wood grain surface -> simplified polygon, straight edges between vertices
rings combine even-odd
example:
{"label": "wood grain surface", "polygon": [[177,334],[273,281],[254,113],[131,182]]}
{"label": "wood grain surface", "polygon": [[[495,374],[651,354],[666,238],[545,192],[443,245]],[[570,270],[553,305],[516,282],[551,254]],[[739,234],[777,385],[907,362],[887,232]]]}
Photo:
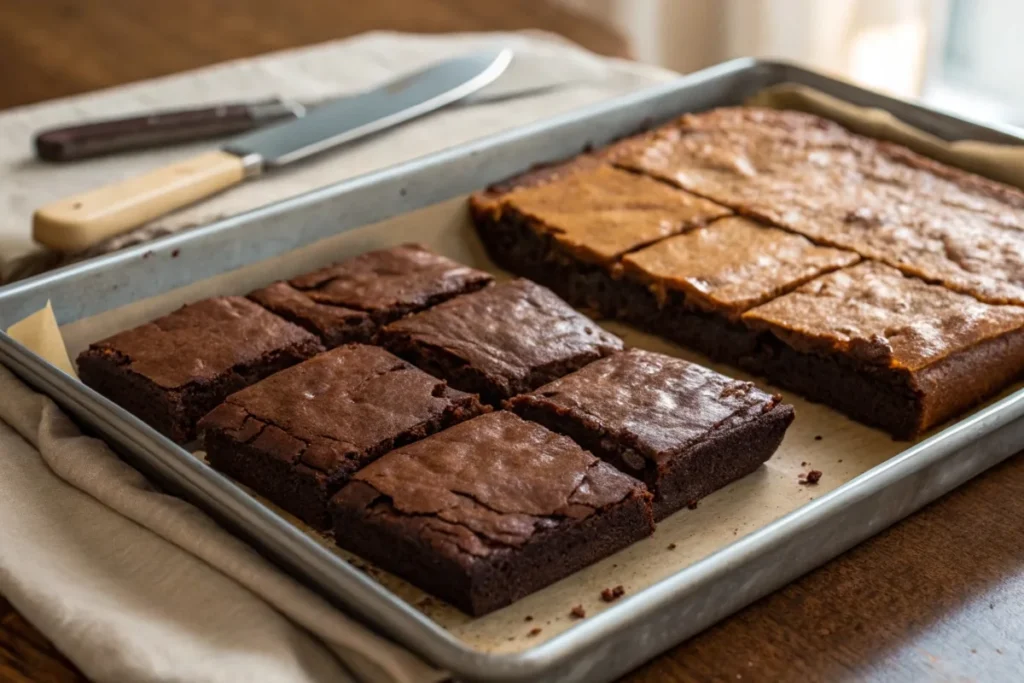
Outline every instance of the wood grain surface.
{"label": "wood grain surface", "polygon": [[[623,679],[629,683],[729,681],[949,680],[1024,681],[1024,458],[1018,455],[900,524],[644,666]],[[0,107],[12,106],[171,73],[229,59],[331,39],[374,29],[438,32],[443,31],[536,28],[559,32],[597,52],[628,56],[626,41],[604,26],[575,16],[545,0],[375,0],[369,4],[327,0],[177,0],[173,2],[136,2],[132,0],[0,0]],[[6,601],[0,597],[0,681],[66,682],[86,679]]]}

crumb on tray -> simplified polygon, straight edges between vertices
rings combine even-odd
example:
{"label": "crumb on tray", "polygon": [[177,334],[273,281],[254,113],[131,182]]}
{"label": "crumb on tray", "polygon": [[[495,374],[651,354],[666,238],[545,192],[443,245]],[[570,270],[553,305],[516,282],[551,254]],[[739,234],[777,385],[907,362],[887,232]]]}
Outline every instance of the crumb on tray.
{"label": "crumb on tray", "polygon": [[601,593],[601,599],[605,602],[612,602],[624,595],[625,591],[623,585],[619,585],[613,588],[605,588]]}
{"label": "crumb on tray", "polygon": [[570,614],[573,618],[578,619],[582,619],[586,617],[586,612],[582,605],[576,605],[570,610]]}
{"label": "crumb on tray", "polygon": [[805,475],[801,475],[801,478],[797,481],[802,485],[816,485],[824,474],[818,470],[811,470]]}

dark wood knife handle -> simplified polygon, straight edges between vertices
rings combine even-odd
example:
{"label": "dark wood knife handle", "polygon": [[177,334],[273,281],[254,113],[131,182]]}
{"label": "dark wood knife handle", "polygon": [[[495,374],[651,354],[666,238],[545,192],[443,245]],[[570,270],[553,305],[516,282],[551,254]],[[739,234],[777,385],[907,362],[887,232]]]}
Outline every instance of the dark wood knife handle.
{"label": "dark wood knife handle", "polygon": [[34,141],[37,156],[46,161],[65,162],[125,151],[149,148],[222,136],[249,130],[274,121],[297,116],[298,106],[276,99],[261,102],[225,104],[201,108],[173,110],[126,118],[97,121],[46,130],[37,134]]}

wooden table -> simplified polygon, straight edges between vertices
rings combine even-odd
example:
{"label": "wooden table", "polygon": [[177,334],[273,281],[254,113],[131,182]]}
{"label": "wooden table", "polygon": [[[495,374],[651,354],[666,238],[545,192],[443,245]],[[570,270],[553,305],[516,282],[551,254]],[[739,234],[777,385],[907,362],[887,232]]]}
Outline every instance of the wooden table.
{"label": "wooden table", "polygon": [[[1018,455],[899,525],[625,677],[629,683],[744,680],[802,681],[874,678],[895,681],[944,680],[1016,681],[1024,679],[1024,459]],[[611,30],[540,0],[375,0],[371,3],[344,3],[333,0],[217,0],[178,0],[164,3],[127,0],[0,0],[0,107],[12,106],[193,68],[218,61],[316,42],[379,28],[415,31],[453,31],[536,27],[558,32],[596,51],[619,56],[629,55],[625,41]],[[84,681],[69,661],[0,597],[0,681]]]}

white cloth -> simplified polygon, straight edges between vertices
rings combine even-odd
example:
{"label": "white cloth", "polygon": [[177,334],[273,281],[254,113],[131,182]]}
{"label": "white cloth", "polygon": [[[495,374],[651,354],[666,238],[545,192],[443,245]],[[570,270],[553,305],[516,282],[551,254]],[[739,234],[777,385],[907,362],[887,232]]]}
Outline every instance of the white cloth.
{"label": "white cloth", "polygon": [[75,260],[83,255],[56,255],[31,242],[31,213],[40,205],[187,158],[216,144],[206,142],[64,164],[34,161],[29,143],[35,130],[79,120],[102,118],[148,110],[236,100],[253,100],[277,95],[305,101],[362,91],[434,62],[485,46],[506,45],[517,53],[503,80],[529,81],[532,75],[546,83],[564,81],[568,86],[523,98],[451,108],[435,113],[386,132],[267,175],[158,220],[141,229],[93,249],[84,256],[107,251],[248,210],[358,175],[628,92],[675,75],[660,68],[599,57],[552,35],[533,33],[509,33],[420,36],[373,32],[351,39],[222,64],[200,70],[70,98],[0,112],[0,284]]}
{"label": "white cloth", "polygon": [[[91,678],[101,681],[337,681],[436,681],[441,674],[350,620],[235,539],[190,505],[157,491],[99,441],[82,436],[50,400],[32,392],[0,366],[0,592]],[[96,117],[131,107],[178,104],[267,94],[316,95],[363,88],[417,66],[486,43],[504,42],[536,57],[545,70],[587,71],[587,83],[525,100],[447,110],[341,152],[228,193],[167,220],[171,228],[252,207],[346,177],[622,93],[672,76],[664,71],[599,58],[555,39],[534,35],[413,36],[372,34],[358,38],[231,64],[0,114],[0,140],[25,140],[33,128],[81,117]],[[168,150],[56,168],[29,163],[24,146],[0,145],[0,204],[6,216],[0,237],[26,248],[28,213],[39,203],[185,155],[188,150]]]}

